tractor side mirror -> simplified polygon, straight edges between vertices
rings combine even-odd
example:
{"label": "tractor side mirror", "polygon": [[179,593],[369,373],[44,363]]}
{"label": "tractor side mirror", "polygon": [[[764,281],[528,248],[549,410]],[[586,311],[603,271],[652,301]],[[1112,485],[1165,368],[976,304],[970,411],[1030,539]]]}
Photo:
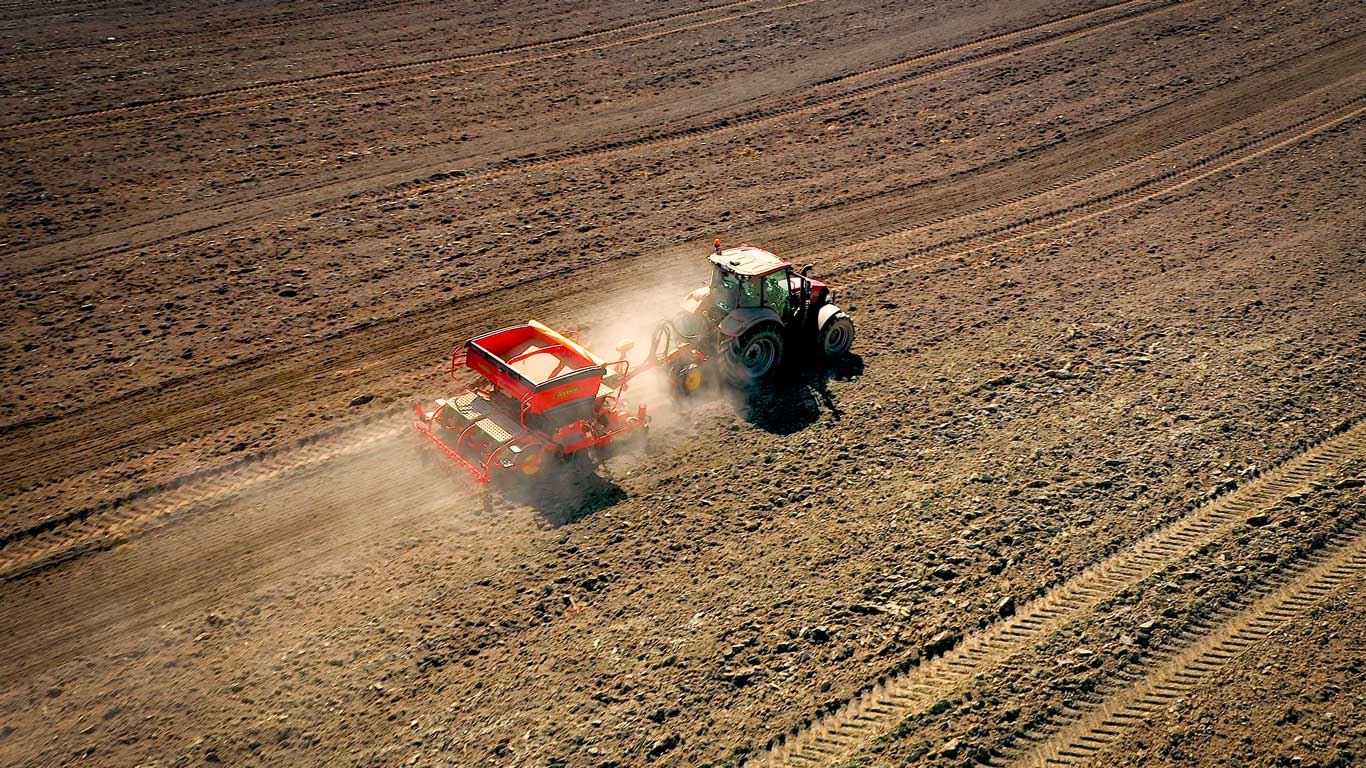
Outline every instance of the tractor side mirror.
{"label": "tractor side mirror", "polygon": [[618,353],[623,356],[635,346],[634,341],[628,339],[620,342],[616,347]]}
{"label": "tractor side mirror", "polygon": [[813,264],[807,264],[800,269],[800,276],[807,277],[812,270],[814,266]]}

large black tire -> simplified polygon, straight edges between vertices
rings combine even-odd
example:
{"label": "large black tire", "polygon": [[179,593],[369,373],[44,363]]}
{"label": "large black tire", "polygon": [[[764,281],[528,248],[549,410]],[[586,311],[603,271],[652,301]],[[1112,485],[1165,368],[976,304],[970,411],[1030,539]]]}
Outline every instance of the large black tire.
{"label": "large black tire", "polygon": [[778,328],[773,323],[764,323],[753,328],[723,347],[723,359],[727,372],[739,384],[753,384],[771,375],[782,364],[784,352],[784,341]]}
{"label": "large black tire", "polygon": [[824,360],[828,362],[836,362],[848,354],[852,346],[854,338],[854,325],[852,319],[843,312],[839,312],[829,319],[818,333],[818,347]]}

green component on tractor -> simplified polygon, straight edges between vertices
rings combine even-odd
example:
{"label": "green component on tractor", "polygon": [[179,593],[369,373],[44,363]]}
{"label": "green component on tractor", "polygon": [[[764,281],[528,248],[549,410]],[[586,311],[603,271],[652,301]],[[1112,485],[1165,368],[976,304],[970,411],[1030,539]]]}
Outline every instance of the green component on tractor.
{"label": "green component on tractor", "polygon": [[719,239],[709,260],[712,268],[709,282],[686,296],[679,318],[663,324],[656,333],[652,356],[668,365],[681,392],[693,392],[717,374],[707,375],[710,369],[736,383],[748,385],[770,377],[780,370],[790,349],[804,346],[815,351],[819,360],[834,363],[849,354],[854,338],[854,321],[832,301],[833,292],[826,283],[809,277],[810,265],[797,272],[790,263],[768,251],[745,245],[722,249]]}

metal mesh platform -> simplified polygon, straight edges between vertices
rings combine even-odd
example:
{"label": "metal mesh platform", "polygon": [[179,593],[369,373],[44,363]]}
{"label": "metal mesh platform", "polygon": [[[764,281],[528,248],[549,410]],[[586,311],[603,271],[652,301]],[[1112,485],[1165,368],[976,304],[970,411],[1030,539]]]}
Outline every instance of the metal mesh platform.
{"label": "metal mesh platform", "polygon": [[498,410],[488,398],[477,392],[468,392],[450,401],[448,406],[465,420],[472,423],[494,441],[501,444],[513,439],[514,435],[520,434],[524,431],[518,422]]}

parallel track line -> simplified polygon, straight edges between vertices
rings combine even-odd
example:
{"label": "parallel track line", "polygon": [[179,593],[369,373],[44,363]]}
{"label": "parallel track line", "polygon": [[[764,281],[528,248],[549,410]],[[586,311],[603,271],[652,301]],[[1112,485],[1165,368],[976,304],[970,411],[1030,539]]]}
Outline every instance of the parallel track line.
{"label": "parallel track line", "polygon": [[[1213,134],[1236,126],[1240,121],[1253,118],[1280,105],[1281,101],[1273,101],[1270,105],[1235,111],[1231,117],[1202,126],[1197,122],[1183,119],[1173,126],[1170,118],[1156,127],[1150,126],[1139,132],[1170,134],[1173,138],[1160,146],[1103,167],[1067,176],[1053,183],[966,210],[920,222],[912,227],[892,228],[862,239],[851,241],[844,239],[851,233],[866,233],[868,229],[860,223],[850,228],[819,230],[815,239],[827,250],[833,242],[841,250],[895,235],[899,236],[927,227],[1012,205],[1130,167],[1149,161],[1163,153],[1207,138]],[[957,182],[1005,167],[1008,163],[1004,161],[993,161],[948,175],[920,181],[908,186],[866,197],[852,198],[816,208],[804,214],[847,207],[891,196],[906,197],[920,189]],[[1170,110],[1182,115],[1181,108],[1190,99],[1182,99],[1126,116],[1074,138],[1074,143],[1088,134],[1103,138],[1133,123]],[[454,301],[506,292],[551,277],[562,278],[584,267],[571,267],[542,272],[493,288],[481,288],[479,292],[454,297]],[[1310,95],[1336,86],[1336,81],[1311,89],[1301,78],[1290,78],[1258,92],[1257,99],[1263,98],[1266,93],[1276,94],[1289,89],[1298,94]],[[0,426],[0,435],[29,424],[43,423],[42,419],[30,422],[15,422]],[[436,305],[420,307],[396,318],[402,320],[437,309]],[[1026,154],[1030,156],[1043,155],[1061,146],[1050,143]],[[1319,50],[1329,50],[1349,41],[1366,39],[1357,35],[1325,45]],[[1285,62],[1277,62],[1252,74],[1283,70]],[[325,341],[348,334],[357,329],[347,329],[319,340]],[[156,385],[162,387],[185,382],[189,378],[168,380]],[[784,250],[802,247],[800,243],[782,243]],[[240,365],[260,363],[260,357],[242,361]],[[1221,89],[1211,88],[1194,95],[1205,96]],[[1211,110],[1203,109],[1198,112],[1201,118],[1207,118]],[[773,226],[782,225],[786,220],[772,221]],[[143,390],[135,390],[128,395],[145,394]],[[846,274],[849,270],[837,270],[831,274]],[[795,219],[791,223],[800,227],[802,221]],[[378,322],[388,323],[394,320],[386,319]],[[1018,163],[1021,158],[1009,158]],[[1184,108],[1190,113],[1192,106]]]}
{"label": "parallel track line", "polygon": [[1366,534],[1357,529],[1346,535],[1347,541],[1326,547],[1299,566],[1299,575],[1195,638],[1136,683],[1110,695],[1091,707],[1078,719],[1030,749],[1028,754],[1010,764],[1035,768],[1081,766],[1089,763],[1132,731],[1146,723],[1154,712],[1207,685],[1210,679],[1335,590],[1366,577]]}
{"label": "parallel track line", "polygon": [[[179,30],[121,37],[113,44],[107,42],[77,43],[28,48],[24,47],[0,55],[0,60],[15,60],[44,54],[63,53],[100,48],[108,49],[130,44],[145,45],[159,41],[222,34],[228,31],[237,36],[245,32],[250,33],[357,13],[372,13],[389,9],[415,5],[407,0],[370,4],[362,0],[358,5],[309,15],[289,16],[281,19],[236,25],[213,27],[205,29]],[[157,53],[193,47],[191,42],[155,48]]]}
{"label": "parallel track line", "polygon": [[[647,149],[671,147],[730,132],[769,124],[796,116],[813,114],[847,102],[898,90],[950,72],[991,63],[1027,51],[1067,42],[1109,27],[1200,0],[1130,0],[1124,3],[923,54],[834,78],[816,87],[826,87],[946,58],[885,82],[867,84],[795,105],[757,108],[699,125],[515,158],[474,170],[450,167],[446,162],[386,171],[283,190],[269,197],[171,213],[124,227],[39,245],[11,254],[10,268],[39,275],[113,253],[147,248],[249,222],[278,225],[306,223],[316,217],[317,210],[335,210],[338,205],[372,205],[422,194],[429,194],[515,174],[616,157]],[[285,204],[290,198],[330,190],[334,194],[299,203],[312,209],[275,214],[271,211],[259,212],[258,207]],[[140,240],[133,233],[178,219],[192,219],[197,223],[169,233]],[[119,235],[117,244],[71,253],[72,243],[105,240]],[[1055,29],[1118,10],[1118,14],[1066,32]],[[349,186],[375,183],[379,186],[350,194],[342,191]],[[205,214],[225,213],[219,220],[203,222]],[[1040,40],[1026,39],[1038,32],[1048,33]],[[394,176],[406,177],[393,183],[383,180]]]}
{"label": "parallel track line", "polygon": [[[1086,208],[1081,215],[1061,221],[1047,219],[1043,225],[1028,221],[1015,227],[1035,227],[1026,231],[1011,234],[1007,241],[1014,240],[1082,222],[1175,190],[1216,173],[1221,172],[1360,116],[1364,107],[1358,107],[1346,115],[1330,113],[1329,117],[1288,138],[1260,148],[1254,143],[1254,152],[1236,156],[1231,160],[1194,176],[1178,177],[1175,182],[1156,190],[1150,190],[1145,186],[1142,196],[1126,198],[1101,209]],[[391,358],[401,358],[431,342],[427,335],[394,323],[390,327],[397,338],[395,344],[387,346]],[[158,434],[170,434],[179,429],[182,423],[214,423],[214,416],[194,408],[165,409],[178,418],[169,417],[156,422],[154,431]],[[287,385],[302,374],[285,371],[243,383],[254,393],[267,391],[280,393],[278,398],[282,404],[290,398]],[[71,447],[79,454],[102,460],[106,458],[111,446],[91,442],[83,432],[83,438]],[[52,454],[53,460],[70,467],[76,457],[67,452]],[[476,325],[498,308],[492,308],[487,312],[471,314],[466,320]],[[215,410],[231,406],[223,398],[217,397],[208,405]],[[955,251],[933,261],[942,261],[962,258],[964,251]],[[970,246],[969,252],[1000,246],[1000,240],[988,245]],[[372,351],[381,339],[377,339],[365,346]],[[923,264],[898,267],[902,270],[923,266]],[[3,477],[4,482],[13,483],[16,477]],[[33,467],[23,467],[23,475],[33,471]],[[1307,121],[1300,121],[1296,126],[1302,126]],[[1197,163],[1195,167],[1203,167],[1205,163]],[[881,259],[878,264],[890,263]],[[312,375],[311,370],[301,375]],[[1272,135],[1281,135],[1285,129]],[[1227,150],[1219,156],[1228,156]]]}
{"label": "parallel track line", "polygon": [[[1147,576],[1183,560],[1234,529],[1255,512],[1269,508],[1294,491],[1332,473],[1340,463],[1366,454],[1366,422],[1358,421],[1347,429],[1317,444],[1248,483],[1213,500],[1093,566],[1024,607],[1016,615],[970,637],[949,652],[902,673],[885,678],[835,711],[784,737],[748,764],[756,766],[826,766],[853,755],[875,738],[891,731],[896,725],[959,690],[981,674],[995,668],[1060,629],[1089,613],[1095,606],[1144,580]],[[851,731],[849,724],[857,722],[861,727]]]}
{"label": "parallel track line", "polygon": [[92,551],[102,550],[126,540],[130,536],[183,515],[187,511],[213,506],[269,480],[299,473],[371,447],[410,428],[405,422],[396,425],[393,418],[380,418],[361,428],[348,428],[281,446],[265,454],[256,454],[221,470],[190,478],[178,478],[113,502],[84,510],[0,541],[0,581],[10,581]]}
{"label": "parallel track line", "polygon": [[[740,19],[819,2],[823,0],[790,0],[771,7],[733,14],[625,39],[466,69],[460,68],[408,78],[387,79],[372,83],[348,83],[334,90],[293,90],[303,86],[405,71],[425,67],[448,65],[590,40],[607,35],[753,4],[761,0],[737,0],[732,2],[698,10],[671,14],[593,32],[479,52],[335,72],[163,98],[125,105],[36,118],[0,125],[1,142],[12,142],[96,130],[104,130],[132,123],[210,114],[340,91],[354,91],[447,76],[457,76],[511,67],[618,47]],[[292,89],[276,96],[229,103],[198,110],[177,111],[159,115],[118,119],[76,128],[27,133],[13,133],[18,130],[64,124],[79,120],[125,116],[152,109],[201,102],[216,98],[259,93],[274,89]]]}
{"label": "parallel track line", "polygon": [[[1094,220],[1176,192],[1212,176],[1223,173],[1323,132],[1359,119],[1366,113],[1366,95],[1338,109],[1300,121],[1273,133],[1225,150],[1181,168],[1175,169],[1103,196],[1039,214],[995,229],[918,248],[904,254],[865,261],[837,273],[841,275],[856,274],[878,267],[896,264],[953,246],[980,242],[934,260],[939,261],[964,259],[980,252]],[[923,224],[913,228],[892,231],[852,244],[852,248],[867,247],[898,239],[923,229]],[[920,262],[910,266],[902,266],[844,281],[848,286],[883,279],[908,270],[926,266],[929,262]],[[1277,142],[1270,139],[1287,133],[1292,135]],[[1236,154],[1255,147],[1261,147],[1245,154]],[[1230,156],[1234,158],[1223,163],[1216,162]]]}

